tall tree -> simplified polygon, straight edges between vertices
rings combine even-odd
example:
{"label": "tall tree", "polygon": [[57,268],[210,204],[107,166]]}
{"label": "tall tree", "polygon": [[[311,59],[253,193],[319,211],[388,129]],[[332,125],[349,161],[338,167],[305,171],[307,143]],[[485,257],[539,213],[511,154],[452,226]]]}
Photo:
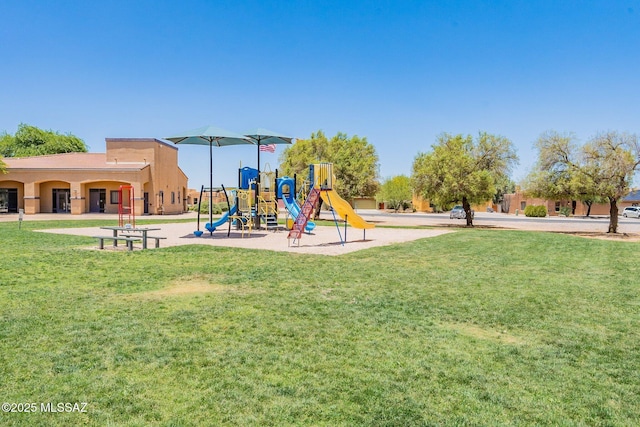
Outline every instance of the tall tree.
{"label": "tall tree", "polygon": [[349,137],[343,133],[339,133],[329,140],[322,131],[312,133],[309,139],[299,140],[293,145],[286,148],[281,155],[279,170],[281,175],[298,176],[298,186],[308,175],[309,165],[314,163],[327,162],[333,163],[333,170],[336,177],[336,188],[344,198],[348,200],[360,196],[374,196],[378,187],[378,157],[374,147],[367,142],[366,138],[357,136]]}
{"label": "tall tree", "polygon": [[14,136],[5,132],[0,137],[0,155],[7,157],[27,157],[40,155],[88,151],[86,145],[83,140],[69,133],[65,134],[50,130],[43,130],[33,126],[21,123],[18,127],[18,129]]}
{"label": "tall tree", "polygon": [[601,202],[605,200],[598,195],[595,183],[590,177],[579,173],[579,167],[581,163],[580,150],[575,135],[571,133],[560,133],[553,131],[547,131],[540,136],[536,142],[536,146],[539,152],[539,157],[534,169],[524,180],[523,187],[526,193],[534,197],[539,197],[557,201],[566,199],[583,201],[588,207],[587,216],[590,215],[591,205],[595,202]]}
{"label": "tall tree", "polygon": [[439,136],[430,153],[419,153],[414,160],[412,171],[412,185],[415,192],[439,205],[444,206],[461,201],[466,214],[467,226],[472,226],[471,204],[483,202],[492,198],[496,192],[496,183],[508,176],[512,167],[517,161],[514,147],[511,141],[504,137],[480,132],[476,140],[470,136],[443,134]]}
{"label": "tall tree", "polygon": [[533,171],[527,177],[524,183],[525,191],[533,196],[557,200],[574,197],[575,192],[574,185],[579,162],[578,155],[578,148],[575,135],[571,133],[560,133],[553,131],[547,131],[540,136],[535,144],[540,156]]}
{"label": "tall tree", "polygon": [[610,205],[610,221],[608,233],[616,233],[618,225],[618,211],[617,202],[628,193],[634,176],[640,165],[640,146],[636,135],[613,132],[606,132],[595,135],[583,148],[583,165],[582,172],[593,185],[595,194],[608,200]]}
{"label": "tall tree", "polygon": [[346,200],[352,200],[356,197],[373,197],[379,188],[378,175],[378,157],[374,146],[368,143],[366,137],[353,136],[349,138],[345,133],[339,133],[331,139],[329,152],[330,160],[334,165],[333,169],[336,177],[336,189]]}
{"label": "tall tree", "polygon": [[381,184],[380,189],[376,195],[377,201],[387,203],[388,206],[397,212],[401,208],[409,204],[412,199],[411,181],[410,178],[404,175],[398,175],[386,180]]}
{"label": "tall tree", "polygon": [[597,134],[582,147],[578,146],[573,135],[549,131],[541,135],[536,142],[539,153],[539,159],[531,176],[538,176],[537,180],[530,178],[529,182],[538,183],[533,187],[532,194],[552,199],[565,197],[581,200],[608,200],[610,207],[609,233],[616,233],[618,226],[618,201],[628,193],[634,175],[640,166],[640,145],[636,135],[612,131]]}

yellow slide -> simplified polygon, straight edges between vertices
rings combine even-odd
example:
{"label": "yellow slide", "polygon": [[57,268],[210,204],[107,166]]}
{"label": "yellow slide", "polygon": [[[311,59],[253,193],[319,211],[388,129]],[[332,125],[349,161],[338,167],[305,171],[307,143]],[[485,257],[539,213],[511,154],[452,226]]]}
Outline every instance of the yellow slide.
{"label": "yellow slide", "polygon": [[366,221],[356,213],[348,202],[343,199],[333,190],[321,190],[321,196],[323,200],[327,205],[331,206],[334,210],[342,219],[346,219],[347,223],[351,225],[352,227],[360,229],[370,229],[375,227],[375,225]]}

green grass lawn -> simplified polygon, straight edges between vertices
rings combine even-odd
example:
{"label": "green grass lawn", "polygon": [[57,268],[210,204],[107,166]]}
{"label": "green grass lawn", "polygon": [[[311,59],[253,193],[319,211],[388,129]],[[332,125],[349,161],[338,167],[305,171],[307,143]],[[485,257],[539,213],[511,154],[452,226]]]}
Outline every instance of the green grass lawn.
{"label": "green grass lawn", "polygon": [[[640,425],[640,314],[638,244],[592,240],[563,235],[518,231],[462,230],[434,238],[331,257],[201,246],[186,246],[134,252],[94,251],[95,239],[33,232],[33,228],[54,228],[71,225],[58,222],[26,222],[20,231],[15,223],[0,223],[0,388],[3,402],[88,402],[85,413],[0,413],[0,425],[51,426],[85,425],[174,426],[226,425],[401,426],[424,425]],[[98,225],[81,221],[76,226]]]}

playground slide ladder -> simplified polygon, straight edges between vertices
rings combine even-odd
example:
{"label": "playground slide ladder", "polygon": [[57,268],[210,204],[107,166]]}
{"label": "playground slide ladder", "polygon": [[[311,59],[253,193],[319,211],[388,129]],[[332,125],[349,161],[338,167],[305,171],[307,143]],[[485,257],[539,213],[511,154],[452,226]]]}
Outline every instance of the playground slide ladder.
{"label": "playground slide ladder", "polygon": [[269,214],[264,217],[266,222],[265,222],[267,229],[277,230],[279,226],[277,216],[274,214]]}
{"label": "playground slide ladder", "polygon": [[272,229],[278,229],[277,214],[277,203],[272,200],[267,200],[262,196],[258,196],[259,216],[260,222],[264,222],[266,226],[267,230]]}
{"label": "playground slide ladder", "polygon": [[300,239],[313,211],[317,204],[320,196],[320,190],[317,188],[313,188],[309,193],[301,209],[300,213],[297,217],[288,235],[288,239],[294,239],[294,242]]}

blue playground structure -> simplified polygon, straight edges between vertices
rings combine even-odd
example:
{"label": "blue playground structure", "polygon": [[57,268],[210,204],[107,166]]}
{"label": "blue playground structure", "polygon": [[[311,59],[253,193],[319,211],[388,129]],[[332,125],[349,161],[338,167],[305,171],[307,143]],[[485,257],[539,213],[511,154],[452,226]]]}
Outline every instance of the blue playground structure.
{"label": "blue playground structure", "polygon": [[[239,168],[238,177],[238,187],[228,192],[224,186],[214,192],[223,192],[226,200],[228,209],[217,221],[212,221],[205,224],[205,229],[211,234],[226,223],[230,225],[226,236],[230,236],[232,226],[242,230],[242,235],[247,230],[249,234],[253,228],[260,228],[263,224],[267,229],[278,226],[277,217],[278,213],[277,204],[277,198],[274,186],[277,172],[262,172],[258,180],[258,170],[250,167]],[[200,229],[200,211],[204,186],[200,194],[198,209],[198,228],[194,233],[198,238],[204,233]],[[207,189],[211,195],[214,190]]]}

